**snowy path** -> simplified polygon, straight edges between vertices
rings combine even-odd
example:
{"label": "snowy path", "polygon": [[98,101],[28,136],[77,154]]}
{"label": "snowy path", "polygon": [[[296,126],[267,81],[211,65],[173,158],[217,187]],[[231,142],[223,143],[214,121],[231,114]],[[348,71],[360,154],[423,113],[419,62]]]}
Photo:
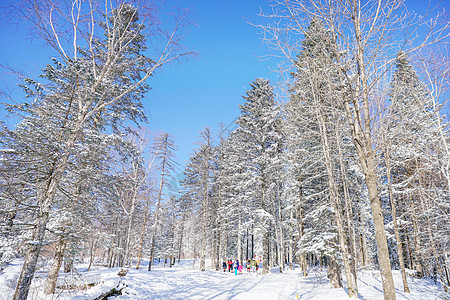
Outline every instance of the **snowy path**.
{"label": "snowy path", "polygon": [[[201,272],[197,270],[181,269],[157,269],[152,272],[130,270],[125,281],[127,285],[127,294],[117,298],[120,299],[240,299],[244,300],[277,299],[297,299],[297,294],[299,299],[340,300],[349,300],[345,289],[331,289],[325,271],[316,270],[307,277],[303,277],[298,271],[287,271],[283,273],[273,273],[265,275],[250,273],[245,273],[237,276],[231,273],[211,271]],[[397,289],[397,299],[401,300],[426,299],[445,299],[436,286],[429,280],[415,280],[411,278],[410,282],[411,294],[406,294]],[[375,271],[362,271],[358,281],[360,292],[360,299],[383,299],[379,273]],[[396,287],[401,287],[401,278],[399,273],[394,271]]]}
{"label": "snowy path", "polygon": [[[245,272],[237,276],[232,273],[225,272],[207,271],[203,272],[192,269],[192,263],[188,261],[171,269],[158,266],[151,272],[146,271],[144,267],[140,270],[130,269],[125,277],[116,276],[119,269],[96,268],[86,273],[84,268],[80,267],[75,275],[60,275],[59,284],[83,284],[95,282],[95,286],[87,290],[77,290],[65,291],[59,290],[58,294],[46,296],[42,293],[44,281],[46,277],[45,272],[39,272],[33,282],[30,294],[30,299],[46,299],[77,300],[94,299],[101,294],[120,284],[128,286],[123,290],[125,294],[113,299],[211,299],[274,300],[303,299],[326,300],[349,300],[345,289],[330,289],[325,269],[311,271],[308,277],[302,277],[298,270],[286,271],[281,274],[276,272],[265,275]],[[401,291],[401,277],[399,271],[394,271],[394,276],[398,300],[416,300],[449,299],[449,294],[445,293],[428,279],[420,279],[408,278],[412,294],[406,294]],[[367,271],[358,272],[358,284],[360,300],[383,299],[379,271]],[[20,263],[15,263],[0,273],[0,288],[4,291],[0,295],[1,300],[11,299],[14,284],[20,271]]]}
{"label": "snowy path", "polygon": [[[271,274],[264,276],[257,274],[244,274],[236,276],[227,272],[220,272],[210,271],[202,272],[191,270],[187,271],[181,270],[166,271],[156,270],[155,273],[159,273],[151,277],[147,282],[150,292],[149,296],[153,299],[296,299],[296,292],[299,288],[298,274]],[[133,272],[129,274],[135,278]],[[139,296],[145,296],[141,292]]]}

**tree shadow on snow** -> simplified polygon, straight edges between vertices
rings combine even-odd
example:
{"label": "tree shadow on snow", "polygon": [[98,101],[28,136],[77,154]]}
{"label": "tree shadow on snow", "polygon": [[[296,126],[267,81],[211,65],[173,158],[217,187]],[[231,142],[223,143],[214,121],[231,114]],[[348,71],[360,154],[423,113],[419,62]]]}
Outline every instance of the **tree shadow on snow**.
{"label": "tree shadow on snow", "polygon": [[257,286],[258,282],[256,282],[246,289],[245,290],[239,289],[239,291],[237,291],[233,292],[233,290],[237,289],[242,285],[246,283],[244,281],[240,281],[232,287],[231,291],[229,290],[223,291],[216,294],[210,297],[205,297],[204,299],[210,300],[215,299],[222,296],[226,296],[227,299],[233,299],[233,298],[238,296],[244,292],[247,292],[251,290]]}

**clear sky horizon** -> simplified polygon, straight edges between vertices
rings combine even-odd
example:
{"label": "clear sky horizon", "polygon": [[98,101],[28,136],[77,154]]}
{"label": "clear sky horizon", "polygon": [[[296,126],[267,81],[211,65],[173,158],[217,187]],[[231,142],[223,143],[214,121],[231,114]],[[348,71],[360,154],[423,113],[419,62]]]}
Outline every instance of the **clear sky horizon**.
{"label": "clear sky horizon", "polygon": [[[258,29],[248,23],[248,21],[261,22],[261,18],[257,16],[261,9],[269,12],[269,2],[259,0],[232,0],[224,1],[202,0],[174,0],[165,2],[170,6],[176,6],[191,9],[192,19],[196,26],[191,26],[183,44],[199,54],[184,62],[167,66],[148,82],[152,89],[143,100],[146,110],[149,115],[149,123],[145,125],[153,132],[164,131],[174,136],[175,141],[180,150],[176,159],[181,164],[180,173],[196,147],[195,143],[198,139],[199,132],[208,126],[216,134],[219,122],[231,126],[240,113],[238,105],[244,102],[242,97],[252,81],[258,77],[263,77],[275,82],[278,75],[272,71],[276,66],[278,61],[274,59],[261,61],[260,57],[269,53],[268,48],[261,41]],[[37,76],[49,61],[53,53],[43,46],[42,42],[27,40],[26,27],[21,24],[14,26],[3,22],[0,26],[0,64],[10,66]],[[21,90],[16,85],[17,81],[9,71],[2,69],[0,73],[0,88],[13,91]],[[406,5],[415,12],[426,9],[427,1],[407,0]],[[0,118],[4,118],[5,114],[0,111]],[[3,5],[10,1],[0,0]],[[443,5],[449,7],[444,0]],[[21,103],[24,99],[17,99]]]}

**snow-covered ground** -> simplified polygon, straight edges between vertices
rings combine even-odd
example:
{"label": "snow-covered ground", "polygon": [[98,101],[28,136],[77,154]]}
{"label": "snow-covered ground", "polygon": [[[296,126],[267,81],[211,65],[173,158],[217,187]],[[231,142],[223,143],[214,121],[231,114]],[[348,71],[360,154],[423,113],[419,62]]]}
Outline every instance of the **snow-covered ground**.
{"label": "snow-covered ground", "polygon": [[[317,299],[321,300],[342,299],[349,299],[345,289],[331,289],[324,269],[311,270],[308,277],[303,277],[298,270],[286,271],[280,274],[275,268],[270,274],[264,275],[245,272],[237,276],[232,273],[212,271],[200,272],[192,267],[197,267],[192,260],[185,260],[171,268],[165,267],[162,263],[154,268],[152,272],[146,271],[146,265],[140,271],[133,268],[129,269],[127,275],[123,277],[118,277],[119,268],[110,269],[97,267],[88,272],[80,265],[75,273],[68,275],[61,275],[57,285],[67,285],[84,286],[88,284],[95,284],[95,286],[77,290],[59,290],[55,295],[45,296],[42,292],[46,276],[45,273],[37,272],[30,291],[29,299],[93,299],[115,287],[124,287],[123,292],[117,299],[256,299]],[[446,293],[429,279],[422,279],[408,278],[411,294],[402,293],[401,277],[399,271],[394,271],[394,278],[397,289],[397,299],[450,299],[450,294]],[[379,272],[371,270],[359,271],[358,284],[360,299],[383,299]],[[21,260],[16,260],[0,274],[0,299],[5,300],[12,298],[14,285],[20,272]]]}

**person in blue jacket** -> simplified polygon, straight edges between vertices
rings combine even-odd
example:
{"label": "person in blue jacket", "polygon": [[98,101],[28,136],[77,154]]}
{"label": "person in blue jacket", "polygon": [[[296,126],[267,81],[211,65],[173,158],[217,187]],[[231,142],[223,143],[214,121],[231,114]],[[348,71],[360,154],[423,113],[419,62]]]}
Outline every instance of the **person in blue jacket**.
{"label": "person in blue jacket", "polygon": [[236,259],[234,265],[234,267],[235,275],[239,274],[238,273],[239,263],[238,259]]}

